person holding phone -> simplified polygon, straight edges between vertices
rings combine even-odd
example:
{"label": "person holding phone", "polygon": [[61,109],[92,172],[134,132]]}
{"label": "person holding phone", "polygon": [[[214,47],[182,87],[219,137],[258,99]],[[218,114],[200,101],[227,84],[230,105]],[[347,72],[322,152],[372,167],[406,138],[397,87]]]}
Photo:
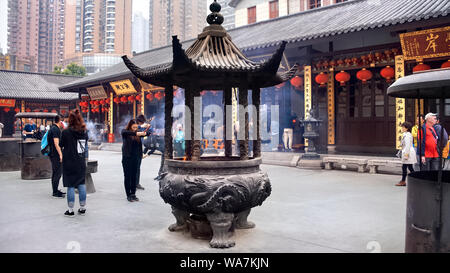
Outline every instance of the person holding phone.
{"label": "person holding phone", "polygon": [[123,141],[122,150],[122,163],[124,175],[124,186],[128,201],[131,202],[140,201],[136,196],[136,188],[138,181],[139,169],[142,158],[143,153],[141,137],[147,136],[147,132],[142,132],[138,131],[139,129],[138,123],[135,119],[131,119],[128,123],[125,129],[121,133]]}

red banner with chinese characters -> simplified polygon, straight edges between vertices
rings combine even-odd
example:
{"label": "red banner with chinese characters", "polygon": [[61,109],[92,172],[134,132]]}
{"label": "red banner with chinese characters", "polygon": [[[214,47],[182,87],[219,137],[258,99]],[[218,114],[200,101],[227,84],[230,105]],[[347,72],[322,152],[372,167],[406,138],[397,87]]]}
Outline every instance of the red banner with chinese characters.
{"label": "red banner with chinese characters", "polygon": [[16,100],[14,99],[0,99],[0,107],[15,107]]}
{"label": "red banner with chinese characters", "polygon": [[405,60],[413,60],[429,58],[441,57],[450,56],[450,26],[446,26],[448,27],[437,28],[419,31],[400,34],[400,39],[402,47],[403,54]]}

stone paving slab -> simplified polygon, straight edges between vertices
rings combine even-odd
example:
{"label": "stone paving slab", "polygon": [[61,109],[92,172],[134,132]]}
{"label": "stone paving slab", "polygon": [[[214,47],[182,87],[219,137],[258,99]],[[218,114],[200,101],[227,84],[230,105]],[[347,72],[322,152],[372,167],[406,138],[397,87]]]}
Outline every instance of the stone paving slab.
{"label": "stone paving slab", "polygon": [[66,206],[66,199],[54,199],[50,197],[50,180],[24,181],[20,179],[20,172],[0,173],[0,252],[70,252],[73,244],[79,244],[81,252],[250,252],[369,252],[367,245],[374,240],[381,248],[381,252],[404,252],[406,189],[392,186],[399,180],[391,175],[318,170],[314,171],[280,166],[262,165],[263,169],[268,172],[273,188],[272,194],[261,207],[254,208],[248,219],[256,223],[255,230],[236,230],[236,247],[226,250],[210,249],[208,241],[192,239],[189,234],[168,232],[167,227],[174,222],[169,205],[164,203],[159,195],[157,182],[153,180],[159,167],[160,157],[153,155],[143,161],[141,177],[141,183],[147,190],[137,192],[141,202],[131,203],[126,201],[123,186],[123,174],[121,164],[121,154],[117,152],[91,151],[91,159],[99,161],[98,173],[92,174],[97,192],[88,195],[87,215],[68,218],[63,216]]}

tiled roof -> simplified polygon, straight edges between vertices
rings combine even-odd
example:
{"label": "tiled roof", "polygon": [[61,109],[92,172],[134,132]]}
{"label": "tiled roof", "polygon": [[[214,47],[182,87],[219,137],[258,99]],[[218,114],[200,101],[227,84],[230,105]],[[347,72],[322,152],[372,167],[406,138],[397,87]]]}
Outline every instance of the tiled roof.
{"label": "tiled roof", "polygon": [[[279,45],[283,40],[292,43],[347,33],[355,32],[401,24],[440,17],[447,17],[450,24],[450,0],[354,0],[297,13],[271,20],[264,21],[230,30],[228,32],[237,46],[243,51]],[[165,67],[172,62],[172,46],[170,45],[141,53],[130,59],[136,66],[152,70],[158,67]],[[80,87],[132,74],[122,62],[100,72],[61,87],[65,91],[73,90]],[[191,46],[197,39],[193,39],[182,43],[185,49]]]}
{"label": "tiled roof", "polygon": [[68,76],[64,75],[48,74],[35,73],[15,71],[5,70],[0,70],[0,98],[30,99],[39,100],[53,100],[66,101],[75,100],[79,97],[77,93],[60,93],[58,87],[60,86],[81,78],[80,77]]}

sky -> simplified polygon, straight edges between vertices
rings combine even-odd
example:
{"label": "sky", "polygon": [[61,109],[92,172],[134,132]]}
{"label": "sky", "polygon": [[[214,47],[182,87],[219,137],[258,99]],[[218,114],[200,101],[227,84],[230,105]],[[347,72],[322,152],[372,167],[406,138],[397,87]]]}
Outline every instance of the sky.
{"label": "sky", "polygon": [[[0,47],[3,51],[3,53],[6,53],[7,47],[7,8],[0,8]],[[142,13],[142,15],[146,18],[148,18],[149,2],[149,0],[133,0],[133,13]],[[0,7],[7,7],[7,0],[0,0]],[[208,7],[213,0],[207,0]]]}

